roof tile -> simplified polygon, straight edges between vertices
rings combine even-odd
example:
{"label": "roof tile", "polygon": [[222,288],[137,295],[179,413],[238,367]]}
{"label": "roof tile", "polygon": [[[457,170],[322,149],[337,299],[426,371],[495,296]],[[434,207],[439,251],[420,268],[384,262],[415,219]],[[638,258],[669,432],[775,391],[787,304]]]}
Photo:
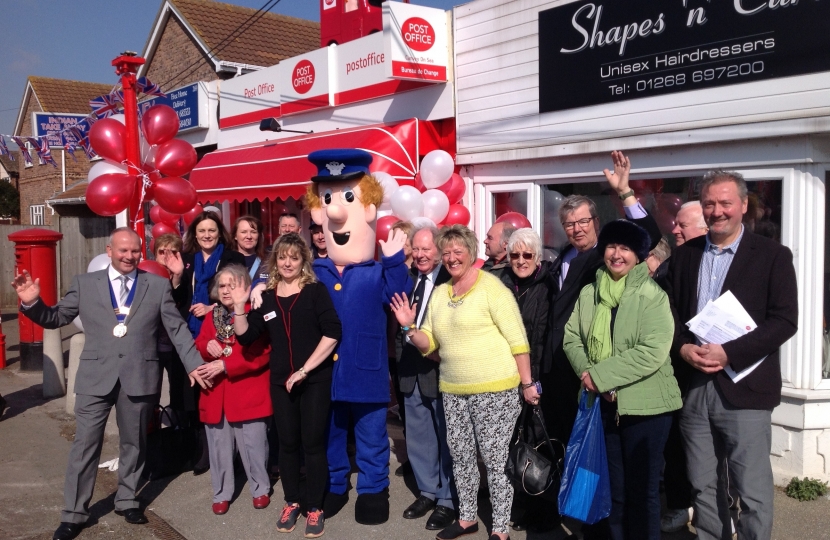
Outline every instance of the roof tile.
{"label": "roof tile", "polygon": [[[284,59],[289,58],[320,48],[320,26],[318,22],[267,12],[250,19],[258,10],[209,0],[169,0],[199,35],[207,47],[214,51],[212,55],[223,61],[260,66],[271,66]],[[244,25],[245,29],[229,40],[235,30]]]}
{"label": "roof tile", "polygon": [[88,103],[90,99],[109,93],[117,80],[114,75],[112,84],[104,84],[34,76],[27,78],[31,84],[44,112],[89,114],[91,110]]}

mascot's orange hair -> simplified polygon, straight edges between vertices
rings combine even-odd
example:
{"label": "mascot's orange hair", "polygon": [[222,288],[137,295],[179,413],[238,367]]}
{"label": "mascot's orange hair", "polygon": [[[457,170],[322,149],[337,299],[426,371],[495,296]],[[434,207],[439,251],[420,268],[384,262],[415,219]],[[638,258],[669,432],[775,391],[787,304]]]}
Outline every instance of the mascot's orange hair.
{"label": "mascot's orange hair", "polygon": [[[358,184],[360,191],[360,199],[365,208],[373,203],[377,209],[380,206],[383,200],[384,193],[382,185],[371,175],[364,175]],[[305,196],[306,202],[308,209],[321,208],[321,202],[318,193],[318,186],[314,183],[308,186]]]}

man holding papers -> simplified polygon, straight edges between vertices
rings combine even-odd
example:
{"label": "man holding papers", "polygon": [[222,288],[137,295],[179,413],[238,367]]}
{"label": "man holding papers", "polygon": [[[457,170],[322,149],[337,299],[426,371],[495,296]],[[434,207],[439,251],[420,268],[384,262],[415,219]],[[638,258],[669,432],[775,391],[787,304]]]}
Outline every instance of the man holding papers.
{"label": "man holding papers", "polygon": [[754,234],[742,226],[742,218],[747,209],[747,186],[741,174],[719,170],[708,173],[703,179],[700,198],[709,233],[682,244],[672,256],[667,281],[667,290],[676,322],[672,355],[685,398],[680,420],[695,511],[694,525],[701,540],[731,539],[730,515],[725,497],[716,496],[718,481],[718,462],[726,458],[729,465],[728,477],[740,497],[742,512],[737,526],[738,538],[770,539],[773,517],[773,480],[769,456],[771,443],[771,411],[780,402],[781,390],[779,347],[796,333],[798,314],[796,277],[790,250],[774,241]]}

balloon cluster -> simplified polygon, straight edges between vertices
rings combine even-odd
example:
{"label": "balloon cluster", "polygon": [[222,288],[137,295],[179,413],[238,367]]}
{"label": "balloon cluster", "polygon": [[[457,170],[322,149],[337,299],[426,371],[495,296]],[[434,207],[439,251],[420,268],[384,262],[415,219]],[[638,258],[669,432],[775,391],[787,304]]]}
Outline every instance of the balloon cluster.
{"label": "balloon cluster", "polygon": [[[104,159],[91,167],[88,177],[89,183],[86,194],[86,201],[89,208],[99,215],[111,216],[126,210],[136,194],[136,189],[141,189],[141,202],[155,200],[171,221],[174,216],[191,213],[196,209],[197,194],[191,183],[180,177],[191,171],[197,162],[197,156],[193,147],[185,141],[174,138],[179,128],[179,120],[176,111],[167,105],[160,104],[149,108],[143,115],[140,122],[140,164],[128,163],[126,145],[127,134],[122,115],[116,115],[96,121],[90,129],[90,143],[95,151]],[[140,170],[138,174],[131,173],[128,164]],[[137,188],[139,176],[143,180],[141,187]]]}
{"label": "balloon cluster", "polygon": [[388,232],[395,223],[401,220],[409,221],[417,227],[431,224],[439,226],[458,224],[467,225],[470,219],[469,210],[460,203],[466,189],[465,183],[462,177],[454,172],[455,166],[451,155],[442,150],[433,150],[424,156],[420,166],[420,170],[415,177],[415,186],[399,185],[392,176],[384,172],[371,173],[381,184],[384,190],[384,198],[379,210],[392,213],[377,219],[377,240],[385,240],[388,236]]}

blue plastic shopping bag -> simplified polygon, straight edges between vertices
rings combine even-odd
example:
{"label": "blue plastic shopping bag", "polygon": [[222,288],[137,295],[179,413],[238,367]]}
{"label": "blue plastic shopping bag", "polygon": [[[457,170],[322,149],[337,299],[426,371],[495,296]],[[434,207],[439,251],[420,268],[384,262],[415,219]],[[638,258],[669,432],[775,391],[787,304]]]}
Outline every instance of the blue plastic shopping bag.
{"label": "blue plastic shopping bag", "polygon": [[599,396],[583,389],[580,399],[578,412],[565,455],[565,466],[558,499],[560,514],[571,517],[588,524],[593,524],[608,516],[611,510],[611,493],[604,435],[600,410]]}

